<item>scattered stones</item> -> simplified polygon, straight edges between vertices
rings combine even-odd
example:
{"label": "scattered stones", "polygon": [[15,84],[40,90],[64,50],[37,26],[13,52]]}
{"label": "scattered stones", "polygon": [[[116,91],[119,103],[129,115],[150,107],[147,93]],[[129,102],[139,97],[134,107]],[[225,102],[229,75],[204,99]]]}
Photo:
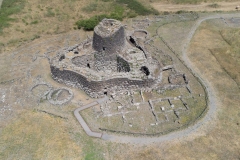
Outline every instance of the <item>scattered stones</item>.
{"label": "scattered stones", "polygon": [[50,84],[43,82],[42,82],[35,84],[30,90],[33,94],[33,91],[34,89],[42,86],[46,86],[47,88],[46,92],[45,90],[44,93],[40,93],[37,95],[34,96],[38,96],[40,98],[46,98],[46,96],[53,88]]}

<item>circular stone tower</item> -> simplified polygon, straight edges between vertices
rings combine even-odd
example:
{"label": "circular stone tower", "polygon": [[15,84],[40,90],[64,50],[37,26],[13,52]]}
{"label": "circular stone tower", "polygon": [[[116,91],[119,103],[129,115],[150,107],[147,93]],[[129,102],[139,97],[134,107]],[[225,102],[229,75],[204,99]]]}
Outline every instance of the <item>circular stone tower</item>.
{"label": "circular stone tower", "polygon": [[121,24],[121,22],[113,19],[104,19],[94,28],[93,43],[93,49],[99,52],[104,52],[108,55],[110,55],[121,51],[124,46],[125,42],[125,33],[124,28]]}

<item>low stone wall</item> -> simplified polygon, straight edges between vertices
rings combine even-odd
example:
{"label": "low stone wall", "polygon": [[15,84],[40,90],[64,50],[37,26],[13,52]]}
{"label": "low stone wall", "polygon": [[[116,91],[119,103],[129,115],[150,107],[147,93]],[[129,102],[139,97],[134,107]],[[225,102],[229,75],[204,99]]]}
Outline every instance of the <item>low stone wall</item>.
{"label": "low stone wall", "polygon": [[93,55],[83,55],[81,56],[77,56],[73,58],[72,58],[71,62],[75,65],[79,67],[86,67],[93,68],[95,64],[94,63],[94,59]]}
{"label": "low stone wall", "polygon": [[118,72],[129,72],[130,70],[130,66],[128,62],[122,58],[118,56],[117,59],[117,68]]}
{"label": "low stone wall", "polygon": [[95,59],[94,62],[95,60],[95,70],[99,71],[103,71],[110,70],[114,72],[117,72],[117,58],[116,54],[113,54],[109,55],[105,53],[100,52],[96,52],[94,55]]}
{"label": "low stone wall", "polygon": [[136,80],[131,80],[127,78],[119,78],[111,79],[104,81],[90,81],[85,77],[84,76],[72,71],[68,70],[61,70],[53,66],[51,66],[51,72],[53,79],[59,82],[59,83],[63,83],[69,86],[75,87],[83,90],[91,97],[96,98],[104,96],[106,94],[111,94],[125,89],[129,89],[144,88],[151,87],[156,82],[152,79]]}

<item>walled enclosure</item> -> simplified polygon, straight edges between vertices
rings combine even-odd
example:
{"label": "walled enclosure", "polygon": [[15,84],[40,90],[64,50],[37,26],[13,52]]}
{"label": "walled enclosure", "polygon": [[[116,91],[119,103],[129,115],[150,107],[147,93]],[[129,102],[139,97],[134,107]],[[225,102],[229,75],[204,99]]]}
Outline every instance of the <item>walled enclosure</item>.
{"label": "walled enclosure", "polygon": [[61,83],[84,90],[90,97],[97,98],[106,95],[113,95],[118,92],[131,89],[150,88],[155,84],[160,82],[159,77],[161,70],[161,64],[156,59],[151,57],[146,50],[143,50],[144,46],[138,45],[145,43],[134,44],[126,38],[131,36],[135,43],[135,39],[140,38],[144,41],[144,36],[138,37],[132,32],[126,32],[119,21],[111,19],[105,19],[95,27],[94,32],[93,39],[88,39],[77,45],[58,52],[57,56],[51,60],[50,64],[51,68],[51,72],[53,79]]}

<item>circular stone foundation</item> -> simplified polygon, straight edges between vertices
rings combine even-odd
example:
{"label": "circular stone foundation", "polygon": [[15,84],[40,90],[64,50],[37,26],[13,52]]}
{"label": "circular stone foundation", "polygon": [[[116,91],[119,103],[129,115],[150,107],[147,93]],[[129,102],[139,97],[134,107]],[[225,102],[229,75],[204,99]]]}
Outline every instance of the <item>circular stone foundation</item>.
{"label": "circular stone foundation", "polygon": [[52,90],[51,90],[48,95],[47,98],[50,103],[54,105],[63,105],[69,102],[74,96],[73,92],[70,89],[66,88],[60,88]]}

